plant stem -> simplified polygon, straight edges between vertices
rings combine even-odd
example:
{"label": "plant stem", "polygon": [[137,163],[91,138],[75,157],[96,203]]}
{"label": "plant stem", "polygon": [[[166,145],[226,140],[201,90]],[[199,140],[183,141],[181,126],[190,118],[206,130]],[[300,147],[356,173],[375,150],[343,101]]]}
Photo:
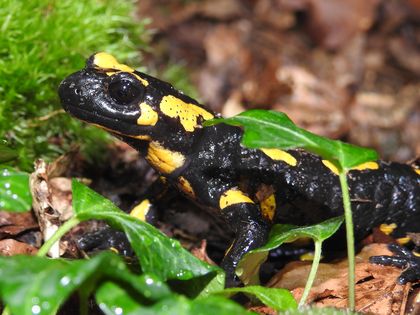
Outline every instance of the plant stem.
{"label": "plant stem", "polygon": [[[36,256],[41,257],[45,256],[53,245],[64,235],[75,226],[80,223],[80,221],[77,217],[73,217],[70,219],[61,226],[58,229],[52,236],[52,237],[45,242],[41,247],[38,252]],[[10,315],[10,313],[9,309],[6,304],[2,312],[2,315]]]}
{"label": "plant stem", "polygon": [[349,189],[345,170],[341,170],[339,176],[342,193],[345,219],[346,231],[347,248],[348,264],[348,306],[350,311],[354,311],[355,307],[355,258],[354,237],[353,220],[352,215],[350,198],[349,193]]}
{"label": "plant stem", "polygon": [[315,248],[314,255],[311,268],[301,299],[300,299],[298,307],[302,307],[305,303],[308,296],[311,288],[315,279],[316,275],[319,265],[321,257],[321,251],[322,241],[315,240]]}
{"label": "plant stem", "polygon": [[73,217],[70,219],[61,226],[58,229],[51,237],[50,239],[49,239],[42,245],[37,254],[38,257],[42,257],[46,255],[52,246],[64,235],[69,231],[75,226],[80,223],[80,221],[77,217]]}

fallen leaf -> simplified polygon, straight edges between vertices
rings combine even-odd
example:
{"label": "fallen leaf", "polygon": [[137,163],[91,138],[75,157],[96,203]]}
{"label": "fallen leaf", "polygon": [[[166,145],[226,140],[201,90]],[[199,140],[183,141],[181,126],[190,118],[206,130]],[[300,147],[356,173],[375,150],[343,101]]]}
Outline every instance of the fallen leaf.
{"label": "fallen leaf", "polygon": [[34,255],[37,253],[38,249],[32,246],[22,242],[17,241],[13,239],[5,239],[0,241],[0,255],[3,256],[10,256],[22,254],[25,255]]}

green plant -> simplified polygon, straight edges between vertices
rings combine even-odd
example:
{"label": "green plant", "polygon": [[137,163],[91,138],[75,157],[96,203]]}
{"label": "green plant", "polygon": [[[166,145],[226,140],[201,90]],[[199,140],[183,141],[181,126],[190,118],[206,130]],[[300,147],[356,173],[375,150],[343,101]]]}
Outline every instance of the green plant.
{"label": "green plant", "polygon": [[[139,312],[146,314],[171,314],[176,311],[180,314],[196,314],[198,310],[203,314],[250,314],[245,309],[221,295],[229,295],[235,292],[244,292],[253,295],[266,304],[278,310],[295,309],[297,304],[288,290],[263,288],[258,286],[224,290],[224,273],[220,268],[206,264],[182,248],[178,241],[168,238],[152,226],[124,213],[108,200],[76,181],[73,181],[73,206],[75,213],[74,217],[61,226],[57,233],[42,246],[36,257],[26,256],[0,257],[0,297],[7,307],[3,313],[22,314],[55,314],[61,304],[72,294],[78,292],[82,314],[87,314],[87,298],[93,293],[100,308],[107,314],[121,313],[126,314],[135,314]],[[103,219],[109,224],[125,232],[138,259],[141,269],[134,272],[129,270],[120,257],[110,252],[100,254],[88,260],[80,260],[50,259],[43,257],[59,238],[80,222],[91,219]],[[168,287],[167,280],[177,280],[177,286]]]}
{"label": "green plant", "polygon": [[[131,17],[135,11],[134,1],[129,0],[117,2],[108,0],[97,1],[45,0],[23,1],[3,0],[0,7],[0,28],[2,35],[0,39],[0,139],[7,139],[9,147],[13,148],[19,158],[12,163],[25,170],[30,170],[35,158],[42,157],[50,158],[67,151],[69,144],[77,139],[83,139],[82,149],[91,157],[101,157],[100,143],[104,143],[108,136],[103,132],[94,128],[86,127],[62,114],[56,91],[61,80],[70,73],[82,67],[87,57],[96,51],[105,51],[116,54],[123,60],[138,64],[140,56],[137,49],[145,46],[147,33],[145,29],[146,20],[136,20]],[[63,136],[66,141],[60,141]]]}
{"label": "green plant", "polygon": [[352,168],[366,162],[378,159],[377,153],[373,150],[359,147],[336,140],[331,140],[311,133],[298,127],[283,113],[273,111],[257,110],[249,110],[234,117],[223,119],[215,119],[205,122],[206,126],[220,123],[224,123],[237,126],[243,126],[245,130],[242,141],[245,146],[253,148],[277,148],[284,149],[303,148],[309,151],[317,154],[333,163],[338,170],[342,194],[344,212],[346,228],[347,247],[349,264],[349,308],[354,311],[355,303],[355,257],[352,212],[346,173]]}

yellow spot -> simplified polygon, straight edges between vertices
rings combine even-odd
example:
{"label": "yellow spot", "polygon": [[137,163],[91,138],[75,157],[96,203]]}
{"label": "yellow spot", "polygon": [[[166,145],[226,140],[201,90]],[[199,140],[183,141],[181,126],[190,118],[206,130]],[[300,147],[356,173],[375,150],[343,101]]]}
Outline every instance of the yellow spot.
{"label": "yellow spot", "polygon": [[414,168],[414,170],[419,176],[420,174],[420,169],[416,168]]}
{"label": "yellow spot", "polygon": [[176,97],[171,95],[163,96],[160,106],[161,111],[166,115],[172,118],[179,118],[182,125],[186,131],[192,132],[197,127],[198,123],[198,118],[201,117],[205,120],[210,119],[214,117],[214,115],[199,106],[195,105],[196,104],[187,103]]}
{"label": "yellow spot", "polygon": [[158,114],[157,112],[153,110],[151,106],[143,102],[140,105],[141,114],[137,121],[137,124],[140,125],[154,126],[158,120]]}
{"label": "yellow spot", "polygon": [[140,135],[134,136],[128,135],[128,137],[134,138],[136,139],[150,141],[151,139],[152,138],[148,135]]}
{"label": "yellow spot", "polygon": [[233,248],[234,242],[232,242],[225,252],[224,256],[226,256],[231,250]]}
{"label": "yellow spot", "polygon": [[292,166],[296,166],[297,164],[297,160],[292,155],[285,151],[279,149],[265,148],[260,149],[268,156],[272,159],[275,160],[279,160],[283,161]]}
{"label": "yellow spot", "polygon": [[416,251],[412,251],[412,252],[416,257],[420,257],[420,253]]}
{"label": "yellow spot", "polygon": [[[149,83],[144,79],[134,73],[134,69],[124,64],[119,63],[114,56],[104,52],[100,52],[96,54],[95,54],[94,58],[93,63],[97,68],[104,69],[109,69],[131,73],[145,86],[148,86]],[[108,75],[112,75],[116,73],[114,72],[109,72]]]}
{"label": "yellow spot", "polygon": [[115,247],[110,247],[109,249],[114,252],[114,253],[119,254],[118,248],[117,250]]}
{"label": "yellow spot", "polygon": [[101,125],[97,124],[91,123],[91,125],[116,134],[132,138],[137,139],[150,141],[151,139],[149,135],[130,135],[119,132],[121,131],[111,129]]}
{"label": "yellow spot", "polygon": [[274,194],[272,194],[260,202],[260,205],[263,217],[264,217],[269,220],[272,221],[275,213],[276,207],[276,202]]}
{"label": "yellow spot", "polygon": [[330,161],[326,160],[322,160],[322,163],[335,174],[338,175],[339,175],[339,171],[337,167]]}
{"label": "yellow spot", "polygon": [[407,236],[405,237],[397,238],[396,241],[401,245],[405,245],[411,241],[411,238]]}
{"label": "yellow spot", "polygon": [[313,261],[314,259],[314,254],[313,252],[310,252],[300,255],[299,260],[302,261]]}
{"label": "yellow spot", "polygon": [[160,145],[158,142],[152,141],[149,145],[147,154],[146,159],[151,165],[159,171],[166,174],[172,173],[176,169],[180,167],[184,164],[185,160],[185,156],[179,152],[169,150]]}
{"label": "yellow spot", "polygon": [[151,204],[149,200],[147,199],[145,199],[131,210],[130,215],[131,216],[136,218],[142,221],[146,221],[146,216],[151,207]]}
{"label": "yellow spot", "polygon": [[223,209],[229,206],[234,204],[245,203],[254,203],[252,200],[241,191],[236,189],[231,189],[223,193],[219,201],[219,205],[220,209]]}
{"label": "yellow spot", "polygon": [[358,170],[360,171],[368,169],[374,170],[379,169],[379,166],[377,162],[372,162],[366,162],[356,166],[350,169],[353,170]]}
{"label": "yellow spot", "polygon": [[192,197],[195,197],[195,194],[193,189],[189,181],[182,176],[178,178],[178,186],[183,192]]}
{"label": "yellow spot", "polygon": [[394,223],[390,224],[381,224],[379,228],[384,234],[389,235],[397,228],[397,225]]}

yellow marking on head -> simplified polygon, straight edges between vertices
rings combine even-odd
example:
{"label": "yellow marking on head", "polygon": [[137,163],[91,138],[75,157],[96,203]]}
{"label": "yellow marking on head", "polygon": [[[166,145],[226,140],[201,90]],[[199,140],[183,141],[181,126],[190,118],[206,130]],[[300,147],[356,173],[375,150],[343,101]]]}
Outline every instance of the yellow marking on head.
{"label": "yellow marking on head", "polygon": [[379,225],[380,232],[381,230],[384,234],[389,235],[397,228],[397,224],[394,223],[390,224],[384,224],[386,223]]}
{"label": "yellow marking on head", "polygon": [[407,236],[405,237],[397,238],[396,241],[401,245],[405,245],[411,241],[411,238]]}
{"label": "yellow marking on head", "polygon": [[331,161],[327,160],[322,160],[322,163],[335,174],[338,175],[339,175],[339,171],[338,169]]}
{"label": "yellow marking on head", "polygon": [[172,118],[179,118],[182,125],[186,131],[191,132],[198,126],[198,118],[201,117],[205,120],[211,119],[215,116],[199,106],[195,105],[196,104],[187,103],[176,97],[171,95],[163,96],[160,106],[162,113]]}
{"label": "yellow marking on head", "polygon": [[[103,69],[109,69],[131,73],[145,86],[148,86],[148,81],[142,78],[136,74],[134,73],[134,69],[124,64],[119,63],[114,56],[104,52],[99,52],[94,55],[93,64],[97,67]],[[115,74],[115,72],[107,72],[107,75],[111,75]]]}
{"label": "yellow marking on head", "polygon": [[146,220],[146,216],[151,207],[151,204],[149,200],[147,199],[145,199],[131,210],[130,215],[131,216],[136,218],[140,220],[145,222]]}
{"label": "yellow marking on head", "polygon": [[269,220],[272,221],[275,213],[276,207],[276,202],[274,194],[272,194],[260,202],[260,206],[263,217],[264,217]]}
{"label": "yellow marking on head", "polygon": [[147,154],[146,159],[154,168],[163,173],[167,174],[172,173],[176,169],[180,167],[184,164],[185,160],[185,156],[179,152],[169,150],[165,148],[157,142],[151,141],[149,145]]}
{"label": "yellow marking on head", "polygon": [[412,253],[417,257],[420,257],[420,252],[414,251],[413,249]]}
{"label": "yellow marking on head", "polygon": [[368,169],[373,170],[379,169],[379,166],[377,162],[376,162],[370,161],[372,162],[366,162],[356,166],[350,169],[353,170],[358,170],[360,171]]}
{"label": "yellow marking on head", "polygon": [[178,179],[178,186],[183,192],[192,197],[195,197],[195,193],[190,183],[187,179],[182,176],[181,175]]}
{"label": "yellow marking on head", "polygon": [[261,152],[262,151],[268,156],[272,159],[278,161],[276,160],[280,160],[283,161],[292,166],[296,166],[297,164],[297,159],[287,152],[279,149],[267,148],[261,148]]}
{"label": "yellow marking on head", "polygon": [[219,201],[219,205],[220,209],[223,209],[229,206],[234,204],[245,203],[254,203],[250,198],[241,191],[237,189],[230,189],[223,193]]}
{"label": "yellow marking on head", "polygon": [[141,140],[151,141],[151,137],[148,135],[143,135],[131,136],[129,135],[128,137]]}
{"label": "yellow marking on head", "polygon": [[414,168],[414,170],[419,176],[420,174],[420,169],[416,168]]}
{"label": "yellow marking on head", "polygon": [[158,113],[149,105],[143,102],[140,105],[141,114],[137,121],[137,124],[140,125],[154,126],[158,120]]}
{"label": "yellow marking on head", "polygon": [[120,132],[116,130],[111,129],[101,125],[93,123],[89,123],[94,126],[102,129],[109,132],[124,136],[136,139],[150,141],[151,139],[152,138],[148,135],[127,135]]}

